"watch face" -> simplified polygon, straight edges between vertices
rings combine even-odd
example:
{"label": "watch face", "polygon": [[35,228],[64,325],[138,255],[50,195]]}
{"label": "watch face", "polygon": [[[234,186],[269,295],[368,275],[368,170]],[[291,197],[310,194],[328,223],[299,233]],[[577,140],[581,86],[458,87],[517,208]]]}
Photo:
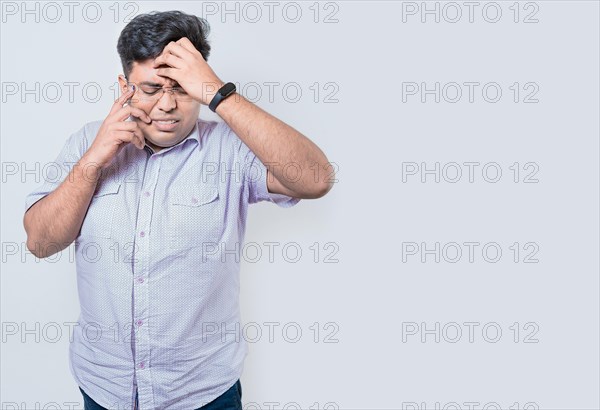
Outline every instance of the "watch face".
{"label": "watch face", "polygon": [[235,91],[236,88],[234,83],[229,82],[224,85],[223,88],[220,93],[225,96],[229,94],[234,91]]}

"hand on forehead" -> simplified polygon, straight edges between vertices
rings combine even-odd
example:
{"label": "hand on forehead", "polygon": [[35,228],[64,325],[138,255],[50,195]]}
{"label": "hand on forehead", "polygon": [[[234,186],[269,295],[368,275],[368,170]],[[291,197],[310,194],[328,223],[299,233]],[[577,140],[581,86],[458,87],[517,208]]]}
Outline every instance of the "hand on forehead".
{"label": "hand on forehead", "polygon": [[168,77],[163,76],[159,76],[156,71],[160,68],[167,68],[170,66],[163,64],[151,69],[152,71],[152,80],[148,80],[154,82],[161,84],[165,86],[173,86],[178,85],[176,81]]}
{"label": "hand on forehead", "polygon": [[132,76],[139,82],[150,82],[163,85],[169,87],[177,85],[176,81],[170,78],[157,75],[157,69],[169,67],[165,65],[161,65],[157,67],[153,67],[154,61],[156,59],[150,59],[142,63],[134,62],[132,72]]}

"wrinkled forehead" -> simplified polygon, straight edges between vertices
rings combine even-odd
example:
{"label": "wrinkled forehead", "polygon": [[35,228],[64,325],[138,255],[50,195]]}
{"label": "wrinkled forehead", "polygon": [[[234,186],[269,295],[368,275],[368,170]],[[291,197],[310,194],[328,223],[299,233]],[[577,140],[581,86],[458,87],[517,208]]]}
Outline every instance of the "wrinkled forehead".
{"label": "wrinkled forehead", "polygon": [[165,64],[158,67],[153,67],[154,59],[150,59],[142,62],[134,61],[132,67],[129,77],[129,81],[136,83],[149,82],[162,86],[166,86],[170,87],[178,85],[176,81],[167,77],[162,77],[157,74],[157,69],[168,67]]}

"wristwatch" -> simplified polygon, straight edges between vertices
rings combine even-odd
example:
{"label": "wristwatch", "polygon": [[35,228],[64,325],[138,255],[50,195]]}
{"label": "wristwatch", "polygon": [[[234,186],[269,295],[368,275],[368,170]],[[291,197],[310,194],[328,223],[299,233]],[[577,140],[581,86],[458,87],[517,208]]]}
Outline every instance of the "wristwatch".
{"label": "wristwatch", "polygon": [[232,94],[236,91],[236,87],[234,83],[228,82],[221,87],[217,92],[213,98],[209,105],[209,109],[214,112],[219,104],[226,98]]}

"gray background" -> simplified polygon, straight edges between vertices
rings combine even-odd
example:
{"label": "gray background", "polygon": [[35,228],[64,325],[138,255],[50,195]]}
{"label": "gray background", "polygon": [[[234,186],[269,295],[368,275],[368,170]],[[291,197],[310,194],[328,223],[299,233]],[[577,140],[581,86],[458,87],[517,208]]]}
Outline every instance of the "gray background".
{"label": "gray background", "polygon": [[[121,70],[115,43],[129,13],[177,9],[206,17],[211,25],[212,54],[207,61],[221,79],[244,85],[249,97],[256,95],[249,83],[258,82],[263,97],[254,102],[312,139],[338,167],[337,182],[329,194],[320,200],[304,200],[291,210],[264,203],[250,207],[246,242],[280,242],[272,262],[265,246],[259,262],[242,261],[242,319],[261,328],[263,337],[251,344],[242,379],[244,404],[256,408],[371,408],[444,408],[484,408],[494,408],[599,409],[599,399],[598,162],[599,144],[599,5],[597,1],[478,2],[470,23],[467,6],[458,1],[463,17],[452,24],[457,9],[445,2],[429,2],[424,6],[441,10],[439,23],[433,15],[421,15],[422,2],[278,2],[271,22],[264,2],[257,2],[263,18],[253,23],[256,9],[239,2],[239,23],[233,15],[221,16],[222,2],[164,2],[98,3],[103,16],[93,24],[95,7],[79,2],[70,23],[67,7],[58,2],[62,17],[43,3],[28,3],[35,14],[22,16],[22,2],[13,2],[18,14],[3,13],[1,48],[2,272],[1,279],[2,361],[1,408],[57,405],[63,409],[82,400],[68,369],[68,328],[63,323],[78,320],[75,267],[66,249],[55,262],[39,261],[26,251],[22,220],[25,196],[36,187],[44,165],[54,160],[68,136],[87,122],[105,118],[115,97],[112,89]],[[440,102],[429,94],[402,95],[409,82],[431,88],[440,83]],[[496,82],[503,95],[495,104],[482,98],[482,85]],[[431,170],[439,162],[441,177],[406,173],[411,162]],[[303,256],[295,263],[282,257],[281,247],[296,242]],[[301,328],[303,336],[295,344],[281,334],[285,323]],[[503,251],[495,263],[481,255],[484,244],[494,245]],[[81,89],[90,82],[100,85],[101,99],[91,102],[93,87],[84,99]],[[282,96],[283,84],[298,83],[303,97],[293,103],[294,92]],[[470,103],[463,83],[480,82]],[[450,102],[456,89],[448,83],[460,83],[463,94],[459,102]],[[264,82],[280,82],[271,102]],[[464,162],[478,163],[470,183]],[[279,322],[272,341],[264,322]],[[78,82],[71,102],[64,82]],[[440,262],[422,249],[432,249],[439,243]],[[37,81],[40,92],[22,95],[22,84],[33,89]],[[466,242],[478,242],[471,263]],[[451,182],[456,168],[458,163],[463,173],[458,182]],[[499,182],[488,182],[498,168],[503,172]],[[484,164],[491,164],[487,181],[481,173]],[[200,117],[214,119],[208,109],[203,106]],[[471,341],[465,322],[475,322]],[[519,83],[520,94],[514,102],[513,83]],[[523,101],[533,89],[537,103]],[[20,87],[16,95],[6,92],[13,83]],[[503,12],[498,22],[492,23],[497,7]],[[303,15],[292,24],[297,4]],[[410,242],[418,245],[417,255],[410,255]],[[63,95],[56,102],[56,82]],[[514,162],[521,171],[514,182]],[[321,90],[315,102],[313,83]],[[459,245],[463,256],[453,261]],[[521,250],[515,262],[514,244]]]}

